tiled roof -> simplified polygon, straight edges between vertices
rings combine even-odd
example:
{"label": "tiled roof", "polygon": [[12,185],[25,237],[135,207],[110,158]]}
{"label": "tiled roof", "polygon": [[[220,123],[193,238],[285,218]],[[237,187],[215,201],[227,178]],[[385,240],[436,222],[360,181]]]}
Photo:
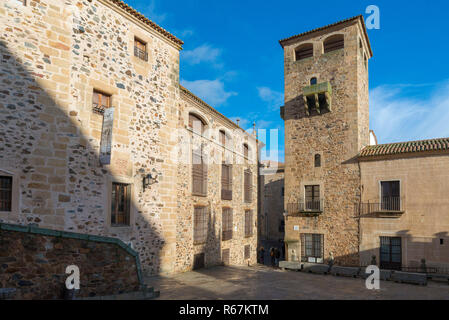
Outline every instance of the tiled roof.
{"label": "tiled roof", "polygon": [[184,42],[173,35],[152,21],[136,10],[127,4],[123,1],[119,0],[107,0],[121,8],[135,17],[139,20],[148,25],[152,28],[160,33],[167,38],[180,45],[184,45]]}
{"label": "tiled roof", "polygon": [[361,158],[367,157],[402,154],[410,153],[414,153],[434,151],[445,151],[449,152],[449,138],[438,138],[440,139],[435,139],[416,141],[376,145],[366,147],[361,151],[360,156]]}
{"label": "tiled roof", "polygon": [[188,96],[195,101],[199,103],[211,111],[216,114],[231,125],[242,130],[242,131],[246,131],[245,130],[228,118],[211,106],[204,101],[182,85],[180,85],[181,92],[182,92]]}
{"label": "tiled roof", "polygon": [[316,32],[324,30],[331,27],[346,23],[347,22],[359,19],[361,19],[362,24],[364,33],[366,37],[371,56],[373,56],[372,48],[371,47],[363,17],[362,15],[358,15],[347,19],[342,20],[338,22],[321,27],[312,30],[296,35],[280,40],[279,41],[279,42],[283,48],[285,46],[284,45],[287,41],[299,38],[306,35]]}

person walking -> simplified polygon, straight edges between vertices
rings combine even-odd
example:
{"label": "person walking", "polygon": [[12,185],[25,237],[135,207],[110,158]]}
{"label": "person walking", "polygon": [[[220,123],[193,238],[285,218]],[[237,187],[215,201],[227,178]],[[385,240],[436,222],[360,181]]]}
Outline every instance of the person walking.
{"label": "person walking", "polygon": [[279,266],[280,254],[280,250],[277,248],[275,248],[275,266],[277,267]]}
{"label": "person walking", "polygon": [[265,251],[263,247],[264,246],[261,246],[259,252],[259,260],[260,264],[264,265],[264,259]]}
{"label": "person walking", "polygon": [[271,266],[274,267],[275,265],[275,251],[273,247],[271,247],[270,252]]}

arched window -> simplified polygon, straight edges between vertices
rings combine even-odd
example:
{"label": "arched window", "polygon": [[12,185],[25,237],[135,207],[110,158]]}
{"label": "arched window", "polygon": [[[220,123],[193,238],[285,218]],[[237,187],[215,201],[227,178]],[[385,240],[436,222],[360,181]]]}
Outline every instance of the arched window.
{"label": "arched window", "polygon": [[330,52],[336,50],[343,49],[344,47],[344,35],[338,34],[340,35],[334,35],[327,38],[324,42],[324,53]]}
{"label": "arched window", "polygon": [[321,156],[320,154],[316,154],[314,158],[314,165],[316,168],[321,167]]}
{"label": "arched window", "polygon": [[189,128],[195,133],[199,135],[203,135],[205,128],[205,124],[202,119],[201,119],[197,116],[194,114],[190,113],[189,116]]}
{"label": "arched window", "polygon": [[316,85],[317,83],[317,79],[318,78],[315,77],[311,78],[310,83],[310,85]]}
{"label": "arched window", "polygon": [[308,43],[300,46],[295,50],[295,60],[297,61],[311,57],[313,57],[313,45],[312,43]]}

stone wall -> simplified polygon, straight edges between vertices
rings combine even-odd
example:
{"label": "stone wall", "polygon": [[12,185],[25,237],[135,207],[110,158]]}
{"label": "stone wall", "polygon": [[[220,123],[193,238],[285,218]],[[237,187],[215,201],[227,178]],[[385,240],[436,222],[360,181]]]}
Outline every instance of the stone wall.
{"label": "stone wall", "polygon": [[[367,70],[360,61],[361,57],[360,50],[366,50],[366,39],[362,30],[360,19],[353,19],[303,36],[284,43],[285,81],[285,106],[284,110],[285,130],[285,206],[304,201],[304,185],[320,185],[320,199],[324,199],[324,210],[319,216],[311,217],[300,214],[289,214],[286,223],[286,240],[293,241],[289,248],[295,250],[297,256],[300,251],[299,239],[301,233],[324,234],[324,259],[328,258],[330,251],[334,254],[337,263],[346,264],[358,264],[358,222],[356,218],[355,205],[360,201],[360,172],[356,158],[361,148],[369,143],[368,119]],[[309,85],[312,77],[316,77],[318,83],[329,82],[332,87],[332,102],[331,111],[326,113],[306,115],[301,89]],[[326,38],[335,34],[344,34],[344,49],[324,53],[323,42]],[[295,49],[302,43],[313,43],[315,56],[295,62]],[[321,167],[314,168],[314,157],[317,154],[321,155]],[[361,41],[364,49],[358,49]]]}
{"label": "stone wall", "polygon": [[367,213],[362,215],[361,224],[361,242],[360,249],[362,262],[371,261],[371,256],[375,254],[379,263],[380,237],[402,237],[402,265],[408,267],[419,267],[423,258],[427,260],[427,266],[444,268],[449,269],[449,217],[447,213],[449,209],[448,191],[449,187],[449,155],[421,155],[392,156],[387,156],[371,161],[361,161],[363,191],[362,196],[362,203],[380,203],[380,181],[400,181],[400,194],[402,205],[402,212],[398,214],[386,213],[381,216]]}
{"label": "stone wall", "polygon": [[[191,94],[186,92],[182,96],[179,128],[183,128],[184,134],[180,134],[180,145],[187,147],[184,151],[178,173],[178,194],[179,214],[177,218],[177,253],[176,268],[180,271],[192,270],[194,254],[205,253],[205,267],[222,264],[222,250],[230,249],[230,265],[244,265],[256,263],[257,241],[257,170],[258,148],[257,143],[252,135],[245,134],[243,130],[210,107]],[[208,166],[207,196],[203,197],[192,195],[191,145],[204,144],[207,156]],[[203,206],[208,208],[209,222],[207,242],[201,245],[193,245],[193,214],[195,206]],[[222,163],[225,160],[232,165],[232,200],[222,200],[221,193],[221,185]],[[233,212],[233,236],[231,240],[222,241],[222,208],[231,208]],[[206,131],[202,137],[197,137],[187,128],[189,113],[192,113],[204,120],[206,125]],[[250,169],[252,173],[252,202],[245,203],[243,197],[243,173],[245,169]],[[252,237],[245,237],[245,210],[253,210]],[[224,149],[219,140],[219,130],[224,130],[231,140]],[[251,251],[250,259],[244,259],[244,245],[250,245]],[[243,158],[243,143],[249,144],[249,158]]]}
{"label": "stone wall", "polygon": [[271,161],[262,161],[263,168],[261,169],[260,184],[260,202],[261,204],[259,220],[259,239],[266,240],[278,241],[284,239],[285,233],[282,228],[284,221],[284,163],[278,163],[273,167]]}
{"label": "stone wall", "polygon": [[[0,123],[0,173],[13,177],[13,206],[11,212],[0,212],[0,221],[117,238],[132,246],[139,254],[144,272],[149,274],[170,273],[191,268],[193,246],[186,251],[184,242],[192,233],[189,223],[193,200],[183,186],[191,171],[178,162],[176,147],[186,128],[182,123],[186,118],[184,103],[180,96],[179,77],[179,52],[182,44],[142,18],[138,18],[131,10],[123,10],[121,1],[109,0],[69,0],[58,2],[47,0],[29,0],[24,7],[19,1],[9,0],[0,4]],[[93,111],[92,98],[94,89],[110,95],[114,112],[112,135],[112,152],[110,165],[100,165],[99,156],[103,117]],[[129,227],[111,227],[111,190],[113,181],[131,185],[131,210]],[[134,56],[134,37],[147,43],[148,62]],[[151,173],[156,178],[156,182],[143,191],[143,176]],[[210,190],[220,181],[218,171],[211,169]],[[223,116],[218,116],[228,127],[233,128],[232,123]],[[235,260],[242,264],[240,251],[235,249]],[[221,206],[219,202],[208,200],[216,210]],[[255,202],[247,207],[257,211]],[[240,212],[242,204],[236,205],[235,212]],[[183,223],[178,220],[188,212]],[[220,259],[216,256],[210,260],[215,262]]]}
{"label": "stone wall", "polygon": [[65,282],[69,274],[65,274],[67,266],[76,265],[80,271],[80,290],[76,293],[76,297],[89,297],[132,292],[140,290],[140,283],[136,261],[136,253],[126,247],[122,242],[120,247],[116,242],[106,243],[116,239],[102,239],[103,242],[94,241],[87,236],[79,234],[55,232],[48,230],[0,224],[0,288],[16,288],[15,299],[64,299]]}

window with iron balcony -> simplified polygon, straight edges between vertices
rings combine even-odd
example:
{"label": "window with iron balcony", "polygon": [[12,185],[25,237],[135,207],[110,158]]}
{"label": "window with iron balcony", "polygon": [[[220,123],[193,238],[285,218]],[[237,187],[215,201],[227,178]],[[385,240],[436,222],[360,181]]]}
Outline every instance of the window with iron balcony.
{"label": "window with iron balcony", "polygon": [[147,48],[147,44],[141,40],[137,38],[135,38],[134,43],[134,55],[140,59],[144,61],[148,61],[148,55]]}

